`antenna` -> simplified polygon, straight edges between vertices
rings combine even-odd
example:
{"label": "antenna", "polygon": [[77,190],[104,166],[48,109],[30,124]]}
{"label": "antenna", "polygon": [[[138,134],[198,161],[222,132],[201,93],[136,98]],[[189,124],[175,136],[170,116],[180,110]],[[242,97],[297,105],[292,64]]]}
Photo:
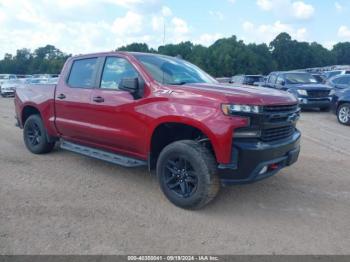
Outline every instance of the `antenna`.
{"label": "antenna", "polygon": [[164,20],[166,20],[164,16],[163,18],[163,47],[165,45],[166,33],[166,21]]}

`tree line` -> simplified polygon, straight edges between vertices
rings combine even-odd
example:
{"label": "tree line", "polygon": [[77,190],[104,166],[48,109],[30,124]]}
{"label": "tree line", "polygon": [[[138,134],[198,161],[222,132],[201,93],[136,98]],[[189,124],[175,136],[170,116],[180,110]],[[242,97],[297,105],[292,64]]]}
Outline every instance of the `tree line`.
{"label": "tree line", "polygon": [[[350,65],[350,42],[338,43],[330,50],[315,42],[310,43],[294,40],[286,33],[281,33],[269,44],[245,44],[242,40],[238,40],[236,36],[220,39],[210,46],[206,47],[188,41],[177,44],[169,44],[160,46],[156,49],[150,48],[146,43],[135,43],[118,48],[119,51],[128,51],[156,53],[173,56],[179,56],[195,64],[215,77],[228,76],[232,76],[236,74],[267,74],[272,71],[281,70],[281,71],[288,70],[326,66],[333,65]],[[50,73],[55,74],[59,73],[65,61],[70,55],[64,53],[52,45],[38,48],[32,52],[28,49],[21,49],[13,56],[9,54],[5,55],[3,60],[0,60],[0,73],[30,74],[41,73]]]}

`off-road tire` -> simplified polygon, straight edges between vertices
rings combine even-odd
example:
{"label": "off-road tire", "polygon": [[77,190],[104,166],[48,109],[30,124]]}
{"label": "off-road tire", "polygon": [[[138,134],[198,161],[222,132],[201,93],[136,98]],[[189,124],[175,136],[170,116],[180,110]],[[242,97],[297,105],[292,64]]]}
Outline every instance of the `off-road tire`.
{"label": "off-road tire", "polygon": [[40,116],[36,114],[37,115],[31,115],[25,122],[23,132],[23,136],[24,142],[26,146],[29,151],[35,154],[43,154],[48,153],[52,151],[55,145],[55,142],[49,142],[48,139],[47,132],[45,128],[42,120]]}
{"label": "off-road tire", "polygon": [[[214,199],[220,188],[220,183],[217,171],[217,164],[213,154],[205,147],[197,142],[190,140],[183,140],[174,142],[165,147],[160,154],[157,163],[157,175],[160,186],[163,192],[170,202],[181,208],[188,209],[198,209],[204,206]],[[193,190],[190,196],[188,195],[180,197],[177,192],[170,188],[166,181],[173,177],[173,172],[169,172],[169,163],[173,163],[178,156],[181,160],[185,159],[187,163],[187,167],[191,171],[187,172],[193,175],[190,179],[197,181],[196,186],[186,184],[188,189],[190,186]],[[176,180],[171,186],[179,182]],[[186,179],[186,175],[184,175],[184,182]],[[180,191],[182,191],[182,187],[180,187]],[[195,175],[197,178],[193,179]]]}

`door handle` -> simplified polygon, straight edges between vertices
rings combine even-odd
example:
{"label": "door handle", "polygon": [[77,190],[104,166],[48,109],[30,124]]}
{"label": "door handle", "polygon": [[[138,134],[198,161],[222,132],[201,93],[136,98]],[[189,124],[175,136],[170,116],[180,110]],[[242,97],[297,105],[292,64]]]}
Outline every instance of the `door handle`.
{"label": "door handle", "polygon": [[65,99],[67,97],[63,94],[61,94],[56,97],[59,99]]}
{"label": "door handle", "polygon": [[104,102],[104,98],[99,96],[98,97],[94,97],[93,100],[93,101],[97,103],[101,103]]}

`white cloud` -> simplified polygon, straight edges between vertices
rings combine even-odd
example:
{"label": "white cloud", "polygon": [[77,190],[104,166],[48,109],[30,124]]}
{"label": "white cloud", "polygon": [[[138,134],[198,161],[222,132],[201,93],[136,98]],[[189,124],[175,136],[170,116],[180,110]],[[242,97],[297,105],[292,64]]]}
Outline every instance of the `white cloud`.
{"label": "white cloud", "polygon": [[[5,53],[15,53],[17,49],[26,47],[33,50],[48,43],[54,45],[65,52],[74,54],[114,50],[120,46],[129,44],[133,42],[145,42],[155,48],[163,43],[163,29],[166,24],[166,43],[190,40],[190,26],[183,18],[174,16],[170,7],[163,5],[161,0],[73,0],[62,0],[58,1],[44,0],[0,0],[0,60]],[[113,10],[119,15],[113,16]]]}
{"label": "white cloud", "polygon": [[297,1],[292,3],[293,11],[295,18],[303,20],[310,19],[314,14],[315,10],[313,6],[309,4],[305,4],[305,3],[301,1]]}
{"label": "white cloud", "polygon": [[210,33],[206,33],[201,35],[200,36],[198,39],[194,40],[194,42],[205,46],[209,46],[215,42],[217,40],[223,37],[223,35],[219,33],[209,34]]}
{"label": "white cloud", "polygon": [[113,21],[112,32],[113,32],[118,35],[132,34],[141,32],[143,27],[143,16],[139,14],[132,11],[128,11],[124,17],[120,17],[116,18],[114,22]]}
{"label": "white cloud", "polygon": [[162,31],[163,30],[165,25],[165,21],[164,17],[161,17],[156,15],[152,17],[152,27],[153,31],[158,32],[158,31]]}
{"label": "white cloud", "polygon": [[274,24],[266,24],[256,25],[248,21],[247,21],[242,24],[242,27],[245,32],[244,38],[249,42],[255,42],[259,43],[263,42],[268,43],[272,41],[279,33],[286,32],[296,39],[300,41],[305,41],[307,36],[307,29],[303,27],[299,28],[296,28],[289,24],[285,24],[277,20]]}
{"label": "white cloud", "polygon": [[228,0],[229,3],[234,4],[236,3],[236,0]]}
{"label": "white cloud", "polygon": [[242,28],[246,31],[249,31],[254,30],[254,24],[248,21],[244,22],[242,26],[244,27]]}
{"label": "white cloud", "polygon": [[335,2],[335,7],[338,12],[342,12],[344,8],[339,2]]}
{"label": "white cloud", "polygon": [[302,1],[284,0],[257,0],[257,5],[264,11],[268,11],[273,12],[275,16],[282,20],[294,19],[299,20],[307,20],[312,18],[315,12],[314,6],[310,4],[306,4],[306,3]]}
{"label": "white cloud", "polygon": [[6,12],[3,12],[0,8],[0,27],[2,23],[4,23],[7,17],[5,13]]}
{"label": "white cloud", "polygon": [[188,25],[186,21],[180,18],[176,17],[174,17],[171,21],[171,22],[174,27],[173,29],[175,33],[180,34],[187,34],[189,31]]}
{"label": "white cloud", "polygon": [[338,30],[338,36],[341,38],[348,40],[350,40],[350,29],[346,26],[342,25],[344,26],[340,26]]}
{"label": "white cloud", "polygon": [[269,0],[257,0],[257,4],[261,9],[265,11],[269,11],[272,10],[273,6],[273,1]]}
{"label": "white cloud", "polygon": [[169,7],[165,6],[163,6],[161,11],[163,16],[166,17],[172,16],[172,11]]}
{"label": "white cloud", "polygon": [[327,41],[322,44],[322,45],[326,48],[330,50],[332,50],[334,45],[337,43],[334,41]]}

